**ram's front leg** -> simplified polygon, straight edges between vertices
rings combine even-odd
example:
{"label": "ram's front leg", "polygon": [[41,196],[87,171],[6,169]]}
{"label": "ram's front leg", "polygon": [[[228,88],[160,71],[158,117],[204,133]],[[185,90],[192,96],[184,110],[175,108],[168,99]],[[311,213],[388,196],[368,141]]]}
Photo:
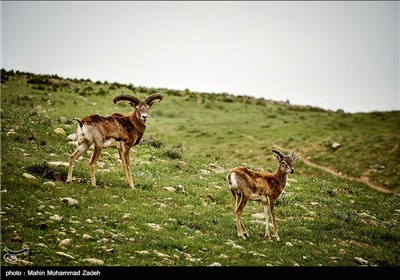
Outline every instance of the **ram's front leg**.
{"label": "ram's front leg", "polygon": [[130,147],[125,145],[123,145],[122,152],[121,151],[122,156],[122,160],[124,165],[126,181],[127,187],[133,189],[135,188],[132,180],[131,171],[130,156],[129,158]]}

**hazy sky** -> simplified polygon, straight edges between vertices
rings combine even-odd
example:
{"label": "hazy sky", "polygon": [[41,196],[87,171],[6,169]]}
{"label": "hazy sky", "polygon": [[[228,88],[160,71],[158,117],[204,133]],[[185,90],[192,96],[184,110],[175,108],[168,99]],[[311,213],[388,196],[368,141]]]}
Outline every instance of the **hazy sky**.
{"label": "hazy sky", "polygon": [[340,1],[336,2],[298,1],[289,2],[257,1],[220,1],[170,2],[106,1],[14,2],[2,1],[2,68],[46,74],[57,74],[62,77],[79,78],[112,82],[131,83],[136,86],[159,87],[173,89],[255,96],[278,100],[289,100],[291,104],[310,105],[334,110],[343,109],[348,112],[359,112],[400,110],[399,1]]}

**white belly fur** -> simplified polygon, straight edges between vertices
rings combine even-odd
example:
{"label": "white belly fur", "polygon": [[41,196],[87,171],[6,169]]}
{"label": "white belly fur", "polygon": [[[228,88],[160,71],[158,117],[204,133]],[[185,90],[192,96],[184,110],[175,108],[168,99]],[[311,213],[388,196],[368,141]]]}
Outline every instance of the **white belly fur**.
{"label": "white belly fur", "polygon": [[113,138],[110,138],[106,140],[103,145],[103,148],[113,147],[120,148],[121,146],[121,141],[117,141]]}

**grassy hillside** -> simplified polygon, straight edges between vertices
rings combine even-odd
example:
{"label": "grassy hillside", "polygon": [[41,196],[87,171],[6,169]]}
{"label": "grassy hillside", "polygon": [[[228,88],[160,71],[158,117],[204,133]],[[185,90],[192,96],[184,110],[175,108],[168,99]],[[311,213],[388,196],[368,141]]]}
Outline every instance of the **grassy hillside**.
{"label": "grassy hillside", "polygon": [[[358,266],[365,260],[365,265],[394,266],[400,265],[400,199],[398,195],[400,182],[400,112],[381,112],[362,114],[326,111],[312,107],[297,106],[282,102],[229,95],[137,87],[130,85],[61,78],[55,75],[41,75],[2,70],[1,96],[1,247],[17,251],[24,243],[30,247],[29,255],[20,257],[24,265],[96,265],[92,259],[100,260],[100,266],[207,266],[217,263],[223,266]],[[166,98],[150,110],[147,130],[143,142],[131,151],[132,174],[136,190],[125,188],[123,168],[115,150],[104,150],[96,173],[100,188],[89,185],[88,154],[77,162],[73,175],[81,180],[69,184],[65,183],[67,167],[63,166],[75,148],[64,139],[75,131],[76,123],[71,119],[95,113],[106,115],[116,112],[127,113],[132,108],[123,102],[116,105],[111,102],[115,95],[123,93],[144,97],[155,92],[162,92]],[[228,170],[237,165],[246,165],[255,169],[274,170],[277,164],[269,150],[277,145],[287,151],[295,150],[299,157],[293,179],[278,202],[276,210],[281,241],[268,241],[263,238],[264,226],[255,214],[263,211],[261,205],[251,202],[244,210],[243,218],[251,237],[246,241],[237,239],[234,215],[234,202],[224,180]],[[65,203],[67,197],[75,199],[79,203],[71,206]],[[378,191],[359,181],[384,189],[387,193]],[[333,171],[328,173],[314,166],[321,166]],[[335,141],[342,145],[336,149],[331,148]],[[23,173],[34,175],[32,179],[26,178]]]}

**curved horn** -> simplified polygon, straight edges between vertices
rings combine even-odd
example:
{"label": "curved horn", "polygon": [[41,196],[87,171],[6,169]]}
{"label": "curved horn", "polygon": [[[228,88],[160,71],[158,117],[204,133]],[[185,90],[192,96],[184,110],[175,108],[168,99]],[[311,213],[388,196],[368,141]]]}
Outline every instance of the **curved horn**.
{"label": "curved horn", "polygon": [[149,106],[152,106],[155,101],[155,100],[159,99],[159,103],[163,98],[163,95],[159,93],[154,93],[156,94],[153,94],[145,98],[143,101],[144,102]]}
{"label": "curved horn", "polygon": [[279,151],[278,150],[274,150],[273,148],[272,152],[278,155],[279,155],[280,159],[281,158],[285,157],[285,155]]}
{"label": "curved horn", "polygon": [[130,101],[132,106],[137,105],[141,103],[141,101],[140,99],[136,97],[131,95],[122,94],[117,96],[113,99],[114,104],[115,103],[121,100],[123,100]]}

